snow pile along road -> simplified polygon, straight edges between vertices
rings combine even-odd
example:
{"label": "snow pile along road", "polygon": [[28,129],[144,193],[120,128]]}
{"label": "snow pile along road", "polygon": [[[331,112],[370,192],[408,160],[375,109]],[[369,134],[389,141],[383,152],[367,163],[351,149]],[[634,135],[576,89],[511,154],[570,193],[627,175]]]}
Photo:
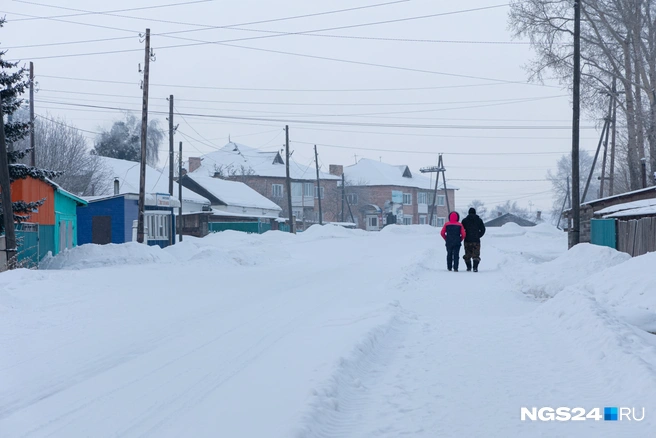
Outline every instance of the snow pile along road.
{"label": "snow pile along road", "polygon": [[[164,250],[135,244],[77,247],[45,262],[49,270],[4,272],[0,278],[0,436],[4,437],[281,437],[525,437],[550,436],[603,437],[651,437],[656,424],[656,337],[644,331],[654,313],[653,254],[631,259],[610,249],[581,245],[567,252],[565,233],[544,225],[526,229],[510,225],[490,230],[483,239],[481,272],[446,272],[446,251],[438,230],[425,226],[388,226],[380,234],[319,225],[297,235],[276,231],[254,236],[230,231],[184,242]],[[520,407],[603,407],[609,404],[647,409],[644,421],[521,422]]]}

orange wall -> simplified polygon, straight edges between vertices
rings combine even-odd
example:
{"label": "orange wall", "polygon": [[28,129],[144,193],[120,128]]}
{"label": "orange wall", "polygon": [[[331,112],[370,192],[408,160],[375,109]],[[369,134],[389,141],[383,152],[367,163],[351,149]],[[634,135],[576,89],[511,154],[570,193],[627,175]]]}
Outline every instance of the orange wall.
{"label": "orange wall", "polygon": [[54,190],[49,184],[42,181],[31,178],[15,180],[11,185],[12,202],[21,200],[27,202],[34,202],[45,198],[45,202],[38,209],[38,213],[31,213],[28,222],[38,223],[44,225],[55,225]]}

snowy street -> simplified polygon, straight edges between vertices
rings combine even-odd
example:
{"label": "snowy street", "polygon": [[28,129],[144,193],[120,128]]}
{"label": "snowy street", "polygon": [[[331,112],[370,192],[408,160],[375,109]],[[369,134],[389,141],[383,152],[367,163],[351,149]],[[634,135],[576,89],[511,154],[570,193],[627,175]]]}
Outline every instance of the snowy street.
{"label": "snowy street", "polygon": [[[480,273],[455,272],[447,272],[444,246],[437,230],[426,226],[389,226],[379,233],[316,226],[296,236],[275,231],[257,235],[226,232],[186,241],[165,250],[135,244],[79,247],[49,261],[50,270],[6,272],[0,275],[0,437],[448,437],[654,437],[656,410],[656,335],[656,295],[653,288],[654,253],[634,259],[610,249],[583,244],[567,252],[566,235],[545,224],[529,229],[510,224],[490,231],[483,237]],[[520,421],[520,407],[585,407],[623,406],[646,410],[644,421]]]}

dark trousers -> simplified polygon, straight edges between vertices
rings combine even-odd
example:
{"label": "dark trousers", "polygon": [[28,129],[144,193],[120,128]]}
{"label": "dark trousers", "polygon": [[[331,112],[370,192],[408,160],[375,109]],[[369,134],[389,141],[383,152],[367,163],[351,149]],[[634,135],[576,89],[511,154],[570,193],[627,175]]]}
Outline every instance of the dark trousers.
{"label": "dark trousers", "polygon": [[449,270],[454,269],[458,270],[459,260],[459,253],[461,245],[460,243],[453,245],[446,245],[447,251],[447,267]]}

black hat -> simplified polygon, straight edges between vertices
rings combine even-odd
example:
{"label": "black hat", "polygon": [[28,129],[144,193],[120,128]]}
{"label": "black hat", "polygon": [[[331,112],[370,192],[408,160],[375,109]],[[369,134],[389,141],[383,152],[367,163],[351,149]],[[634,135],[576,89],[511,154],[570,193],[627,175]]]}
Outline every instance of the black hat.
{"label": "black hat", "polygon": [[468,214],[473,215],[471,214],[476,214],[476,212],[475,208],[471,207],[472,208],[469,208]]}

